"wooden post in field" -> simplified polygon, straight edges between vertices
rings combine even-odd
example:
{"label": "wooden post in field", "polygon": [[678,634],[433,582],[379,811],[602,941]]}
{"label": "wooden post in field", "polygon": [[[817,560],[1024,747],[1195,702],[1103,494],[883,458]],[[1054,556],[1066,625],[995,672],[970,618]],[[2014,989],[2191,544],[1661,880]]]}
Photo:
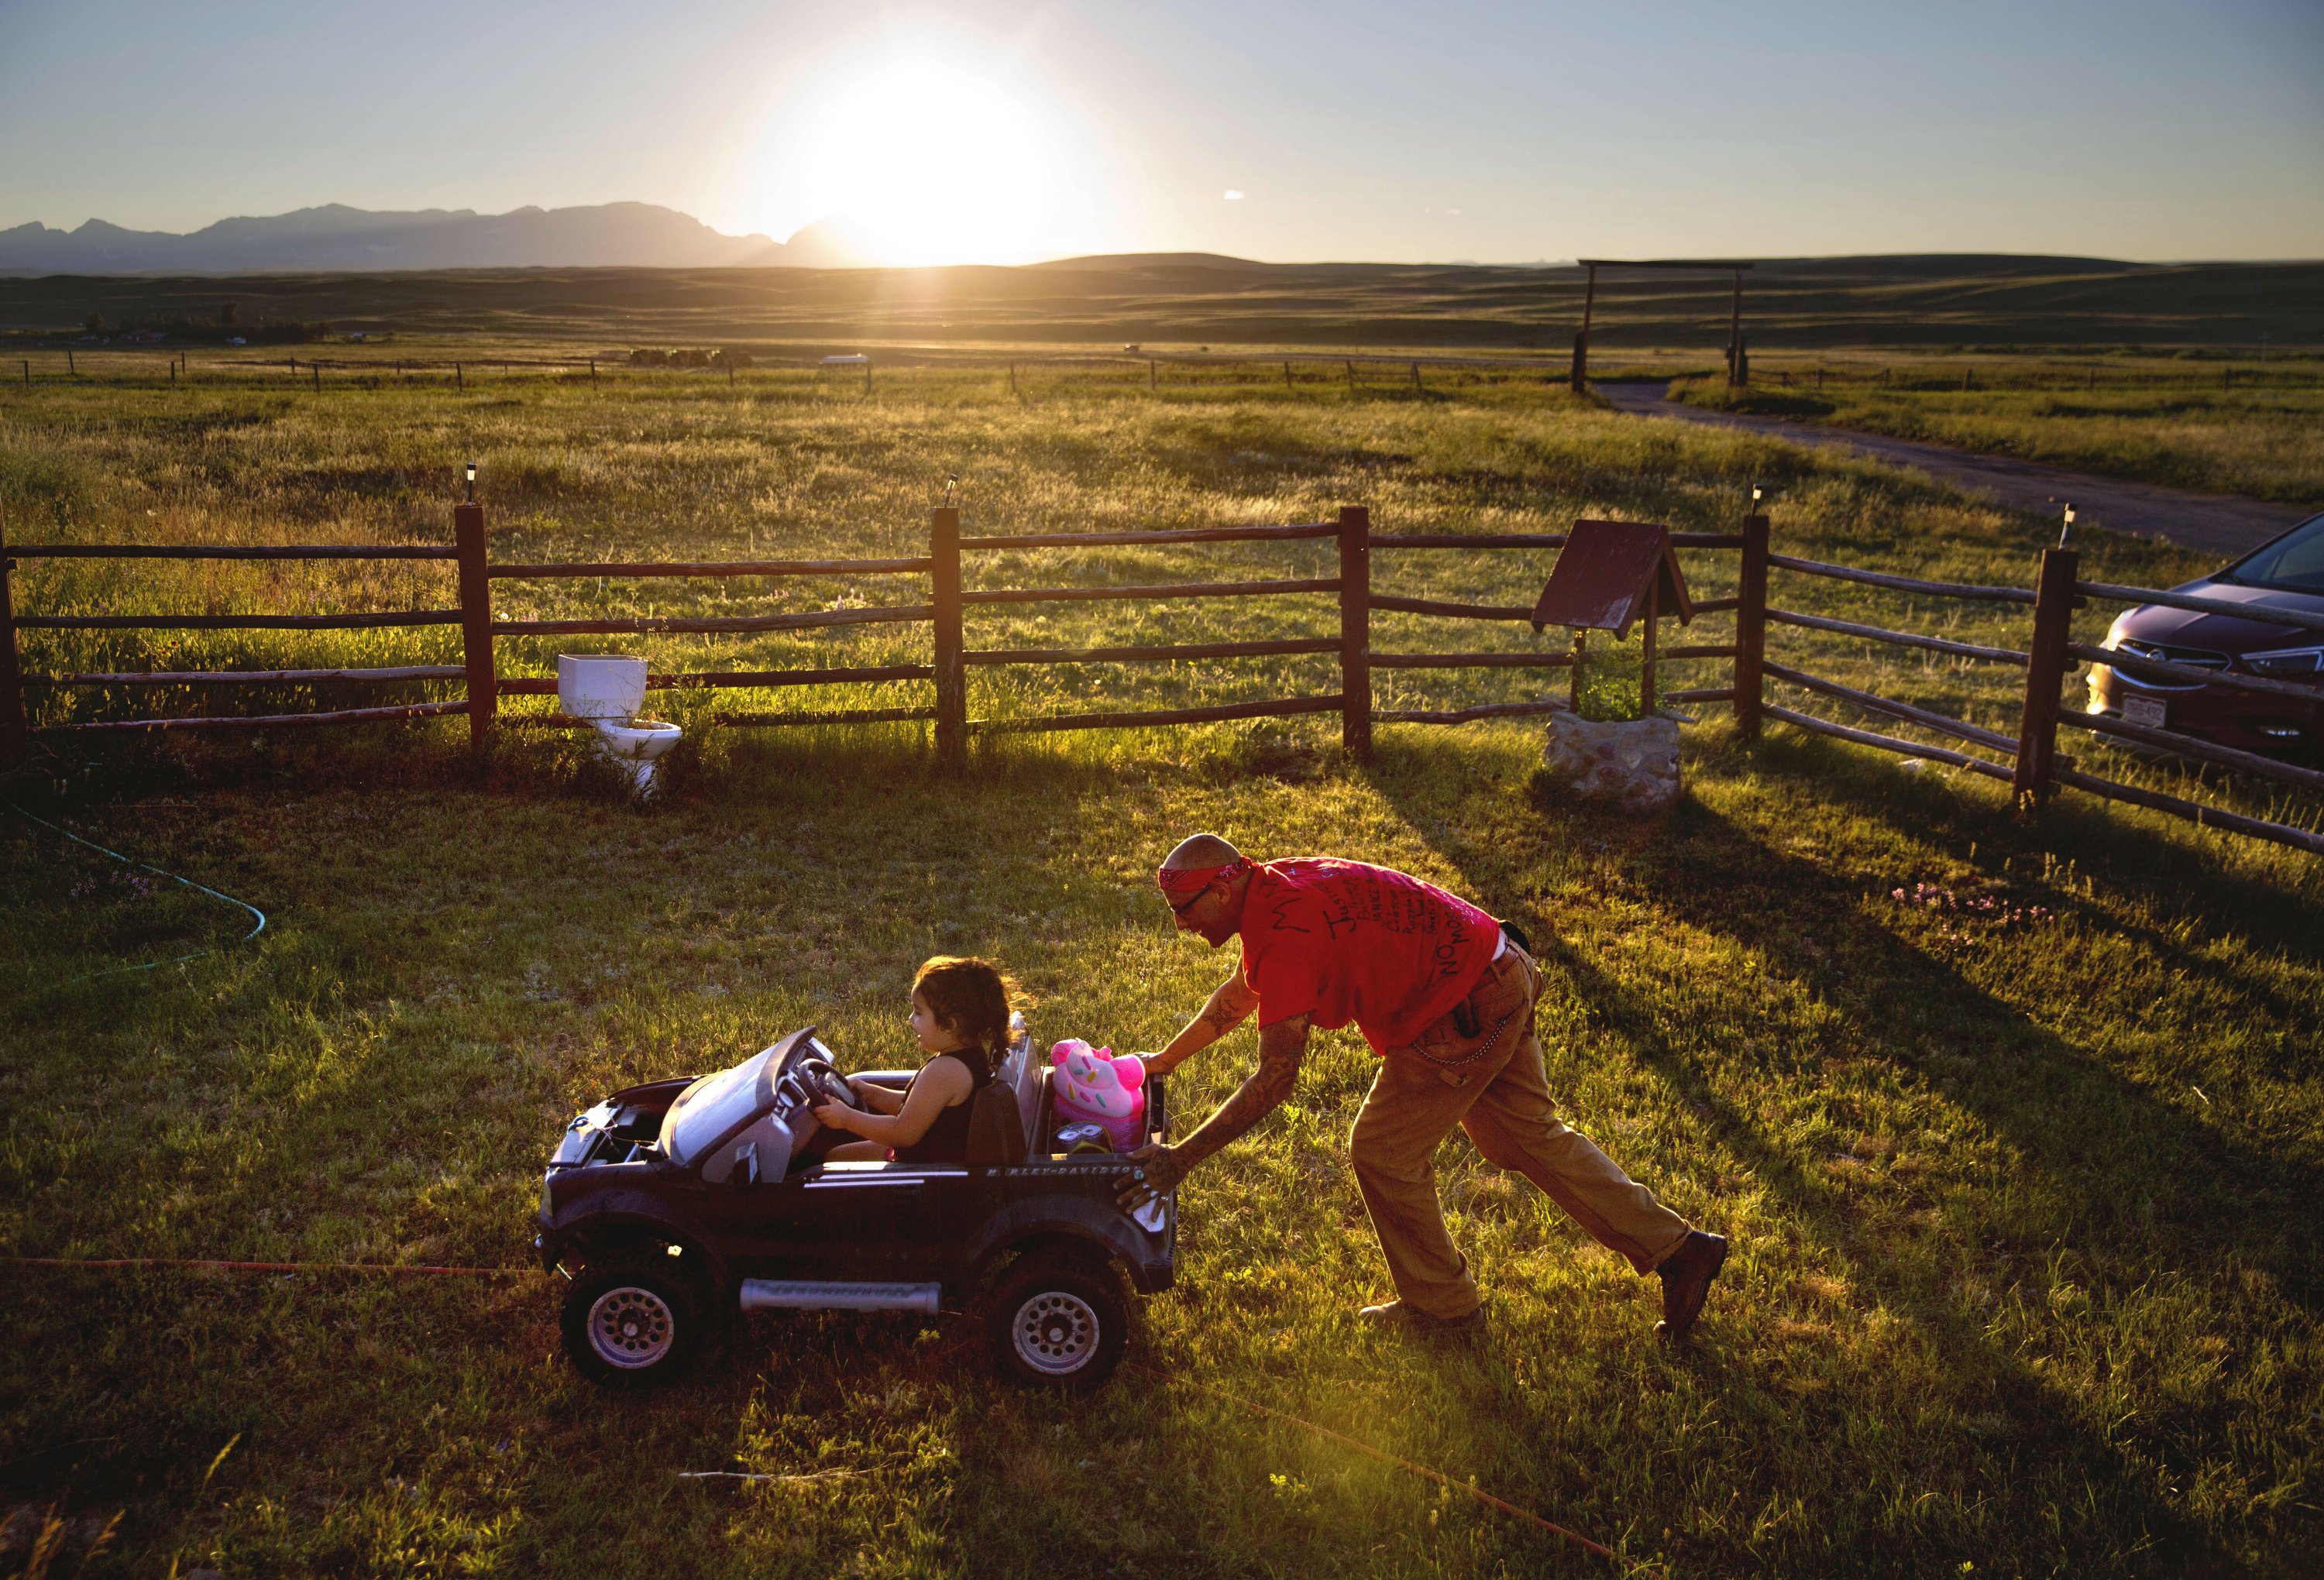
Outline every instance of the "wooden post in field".
{"label": "wooden post in field", "polygon": [[1640,719],[1652,718],[1655,710],[1655,673],[1658,615],[1658,595],[1661,574],[1659,570],[1648,584],[1642,645]]}
{"label": "wooden post in field", "polygon": [[1356,387],[1356,380],[1351,358],[1345,362],[1345,367],[1348,388],[1351,394],[1355,392]]}
{"label": "wooden post in field", "polygon": [[1290,361],[1286,360],[1283,363],[1283,369],[1286,390],[1291,390],[1294,387],[1291,365]]}
{"label": "wooden post in field", "polygon": [[77,376],[77,367],[71,348],[67,346],[68,355],[68,365],[69,376]]}
{"label": "wooden post in field", "polygon": [[951,507],[940,507],[933,512],[930,540],[932,601],[934,608],[934,680],[936,695],[936,744],[940,762],[954,766],[962,760],[964,750],[966,716],[965,674],[958,510]]}
{"label": "wooden post in field", "polygon": [[1359,759],[1368,758],[1371,750],[1371,685],[1370,676],[1370,635],[1369,508],[1345,506],[1340,510],[1338,542],[1340,579],[1341,649],[1343,749]]}
{"label": "wooden post in field", "polygon": [[472,746],[481,746],[497,712],[497,683],[493,638],[487,543],[483,507],[472,501],[455,506],[455,532],[466,679]]}
{"label": "wooden post in field", "polygon": [[1157,372],[1158,362],[1155,359],[1148,359],[1149,382],[1149,390],[1158,389],[1158,376]]}
{"label": "wooden post in field", "polygon": [[1740,327],[1740,268],[1733,270],[1733,284],[1730,311],[1730,335],[1728,357],[1729,388],[1748,382],[1748,368],[1743,360],[1742,340]]}
{"label": "wooden post in field", "polygon": [[0,768],[9,768],[23,761],[27,752],[28,738],[9,574],[14,566],[6,553],[5,506],[0,506]]}
{"label": "wooden post in field", "polygon": [[24,359],[23,363],[23,381],[28,387],[31,383],[29,366],[29,359]]}
{"label": "wooden post in field", "polygon": [[1762,728],[1764,703],[1764,658],[1767,559],[1769,549],[1769,519],[1756,511],[1743,521],[1736,630],[1737,653],[1734,666],[1732,710],[1740,735],[1747,740],[1757,739]]}
{"label": "wooden post in field", "polygon": [[178,370],[176,359],[173,355],[169,364],[170,380],[172,389],[176,386],[178,380]]}
{"label": "wooden post in field", "polygon": [[1581,327],[1575,338],[1571,381],[1571,388],[1577,392],[1587,390],[1588,382],[1589,337],[1594,304],[1595,264],[1587,265],[1584,304]]}
{"label": "wooden post in field", "polygon": [[1017,364],[1012,361],[1009,365],[1009,386],[1010,391],[1013,397],[1018,394],[1017,370]]}
{"label": "wooden post in field", "polygon": [[2037,583],[2035,612],[2019,740],[2013,776],[2013,794],[2021,811],[2036,811],[2049,797],[2057,726],[2078,575],[2079,551],[2068,547],[2043,550]]}
{"label": "wooden post in field", "polygon": [[316,392],[319,393],[321,390],[320,372],[320,365],[318,362],[309,364],[313,376],[313,386]]}

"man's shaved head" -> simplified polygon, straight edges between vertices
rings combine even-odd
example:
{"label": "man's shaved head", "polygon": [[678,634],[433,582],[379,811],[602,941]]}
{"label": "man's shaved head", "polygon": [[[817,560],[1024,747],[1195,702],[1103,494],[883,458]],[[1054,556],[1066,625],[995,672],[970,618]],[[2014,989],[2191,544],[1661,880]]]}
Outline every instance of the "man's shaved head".
{"label": "man's shaved head", "polygon": [[1214,834],[1204,832],[1189,836],[1172,850],[1163,863],[1163,869],[1172,871],[1216,868],[1240,859],[1240,852],[1226,840]]}

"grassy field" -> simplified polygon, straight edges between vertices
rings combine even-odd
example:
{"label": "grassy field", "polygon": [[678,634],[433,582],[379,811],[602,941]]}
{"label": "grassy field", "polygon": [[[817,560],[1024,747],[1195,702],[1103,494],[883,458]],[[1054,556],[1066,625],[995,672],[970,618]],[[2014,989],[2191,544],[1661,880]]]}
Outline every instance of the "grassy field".
{"label": "grassy field", "polygon": [[[944,343],[1107,345],[1216,343],[1320,347],[1470,347],[1570,353],[1582,317],[1586,277],[1580,267],[1261,262],[1205,254],[1137,254],[1067,260],[1022,268],[864,269],[543,269],[238,277],[0,279],[0,330],[21,343],[62,344],[93,312],[115,327],[178,317],[210,320],[230,301],[244,326],[270,319],[418,335],[457,334],[651,344]],[[1963,254],[1762,260],[1745,276],[1744,322],[1755,351],[1785,348],[2126,348],[2245,355],[2271,341],[2276,352],[2324,345],[2324,263],[2134,264],[2098,259]],[[1696,357],[1725,345],[1730,308],[1729,272],[1603,271],[1592,305],[1592,351],[1692,346]]]}
{"label": "grassy field", "polygon": [[[1837,381],[1817,389],[1802,374],[1796,389],[1777,385],[1762,372],[1749,390],[1729,392],[1722,374],[1674,381],[1673,397],[1708,407],[1803,418],[1850,428],[1941,443],[2169,486],[2324,507],[2324,389],[2313,382],[2220,388],[2161,387],[2061,390],[2053,386],[2072,375],[2072,369],[2022,370],[1987,367],[1987,379],[2031,383],[2047,372],[2052,389],[1930,387],[1887,389]],[[2264,370],[2246,368],[2246,380],[2257,384]]]}
{"label": "grassy field", "polygon": [[[1445,1199],[1492,1302],[1494,1337],[1477,1355],[1439,1355],[1360,1333],[1351,1310],[1386,1288],[1342,1147],[1371,1066],[1351,1034],[1323,1038],[1291,1107],[1187,1185],[1181,1290],[1147,1303],[1135,1362],[1099,1400],[1069,1408],[989,1382],[950,1322],[756,1318],[681,1392],[608,1401],[564,1367],[544,1282],[18,1271],[0,1394],[12,1564],[52,1507],[69,1574],[119,1512],[88,1573],[930,1574],[1597,1574],[1609,1566],[1341,1447],[1177,1384],[1180,1376],[1299,1414],[1496,1493],[1671,1574],[2301,1573],[2319,1539],[2319,1283],[2312,1207],[2324,1175],[2324,885],[2314,859],[2070,799],[2028,826],[1987,785],[1775,732],[1747,749],[1714,714],[1689,735],[1689,799],[1646,825],[1565,805],[1535,779],[1536,730],[1383,728],[1375,762],[1348,763],[1320,721],[984,745],[949,779],[913,729],[692,732],[657,807],[628,808],[563,739],[521,731],[471,762],[453,724],[318,737],[52,748],[8,789],[28,811],[268,912],[255,943],[243,917],[0,813],[0,1246],[14,1254],[521,1263],[542,1154],[565,1116],[619,1082],[720,1065],[811,1019],[858,1065],[897,1063],[909,968],[935,949],[990,951],[1034,989],[1037,1031],[1157,1046],[1215,983],[1222,963],[1172,932],[1144,877],[1178,833],[1207,826],[1266,854],[1330,849],[1406,867],[1471,894],[1545,940],[1545,1044],[1568,1115],[1678,1208],[1738,1245],[1692,1353],[1652,1342],[1653,1289],[1457,1138],[1438,1158]],[[14,540],[440,541],[458,462],[479,458],[498,556],[910,553],[953,472],[972,532],[1311,519],[1360,501],[1381,530],[1542,530],[1584,513],[1728,528],[1762,481],[1784,550],[1942,576],[2027,583],[2043,528],[1894,472],[1744,436],[1638,423],[1515,379],[1404,393],[1053,385],[1015,399],[991,374],[954,372],[856,398],[794,376],[331,390],[35,388],[0,396],[0,486]],[[19,610],[428,607],[447,571],[24,562]],[[1283,664],[975,673],[973,714],[1231,699],[1332,685],[1328,667]],[[27,667],[448,659],[447,633],[283,641],[263,633],[34,635]],[[972,646],[1306,634],[1333,628],[1325,599],[1149,610],[1084,605],[972,617]],[[983,583],[1327,573],[1323,549],[987,556]],[[1787,659],[1993,723],[2015,716],[2009,679],[1782,631]],[[642,644],[661,667],[919,657],[921,638],[862,632]],[[1532,554],[1379,554],[1379,590],[1514,602],[1546,569]],[[768,608],[766,588],[503,583],[521,611]],[[1786,582],[1788,602],[2022,643],[2024,617]],[[1384,707],[1528,694],[1519,676],[1381,674]],[[2156,585],[2200,567],[2163,546],[2092,537],[2092,574]],[[1381,647],[1526,646],[1531,635],[1381,616]],[[1250,1061],[1249,1032],[1182,1072],[1181,1105],[1215,1102]],[[903,583],[777,587],[775,608],[912,600]],[[722,698],[720,705],[794,708],[926,700],[904,687]],[[2265,797],[2086,751],[2108,772],[2255,805]],[[42,692],[40,717],[123,715],[143,697]],[[1731,586],[1731,559],[1692,554],[1699,590]],[[208,957],[157,971],[91,975],[208,947]],[[545,670],[551,650],[505,644],[505,667]],[[239,703],[377,699],[307,691]],[[705,1484],[705,1469],[798,1478]]]}

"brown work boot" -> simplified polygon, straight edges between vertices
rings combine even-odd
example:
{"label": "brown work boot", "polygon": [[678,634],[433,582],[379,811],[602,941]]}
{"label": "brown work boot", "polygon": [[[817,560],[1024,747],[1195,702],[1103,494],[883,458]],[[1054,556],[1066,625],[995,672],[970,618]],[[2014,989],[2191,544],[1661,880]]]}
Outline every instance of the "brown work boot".
{"label": "brown work boot", "polygon": [[1656,1269],[1662,1277],[1664,1318],[1654,1329],[1658,1336],[1673,1342],[1687,1338],[1704,1305],[1711,1284],[1722,1268],[1729,1245],[1724,1236],[1691,1229],[1683,1241]]}
{"label": "brown work boot", "polygon": [[1440,1318],[1428,1315],[1401,1300],[1393,1300],[1386,1303],[1364,1307],[1357,1313],[1360,1321],[1379,1327],[1396,1327],[1427,1338],[1473,1341],[1482,1337],[1486,1329],[1486,1318],[1481,1304],[1462,1318]]}

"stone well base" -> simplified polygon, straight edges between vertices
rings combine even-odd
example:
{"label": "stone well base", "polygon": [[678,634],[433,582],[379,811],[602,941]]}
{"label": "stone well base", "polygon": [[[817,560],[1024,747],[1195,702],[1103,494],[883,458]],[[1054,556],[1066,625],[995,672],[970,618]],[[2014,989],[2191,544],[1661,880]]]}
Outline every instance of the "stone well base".
{"label": "stone well base", "polygon": [[1674,804],[1681,791],[1679,727],[1674,720],[1659,717],[1630,721],[1594,722],[1564,712],[1551,715],[1544,759],[1547,774],[1580,799],[1610,801],[1625,810],[1642,813],[1660,811]]}

